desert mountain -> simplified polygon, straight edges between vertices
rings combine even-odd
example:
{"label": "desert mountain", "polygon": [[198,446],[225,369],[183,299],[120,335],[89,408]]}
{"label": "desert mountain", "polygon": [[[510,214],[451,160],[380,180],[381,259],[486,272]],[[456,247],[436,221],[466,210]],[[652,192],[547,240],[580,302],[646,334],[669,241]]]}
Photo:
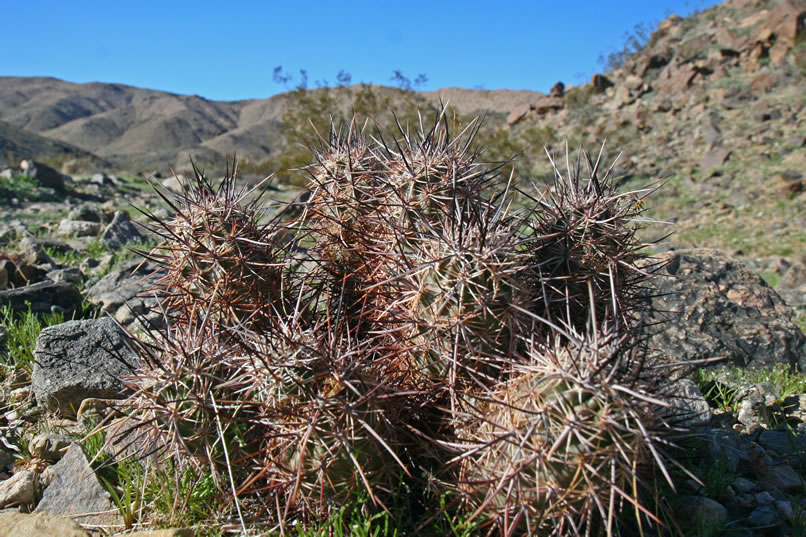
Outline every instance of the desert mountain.
{"label": "desert mountain", "polygon": [[[212,160],[234,152],[249,160],[262,160],[268,157],[279,140],[286,95],[277,95],[270,98],[228,102],[208,100],[199,96],[188,96],[121,85],[96,83],[76,84],[52,78],[1,77],[0,82],[0,120],[30,133],[75,146],[122,166],[172,165],[179,160],[186,160],[189,153],[199,160]],[[428,101],[447,100],[465,114],[481,110],[508,113],[511,108],[534,99],[540,94],[528,91],[491,91],[451,88],[422,94]],[[376,92],[393,92],[393,88],[373,87]]]}
{"label": "desert mountain", "polygon": [[80,161],[94,168],[107,168],[110,163],[90,153],[72,145],[39,135],[0,120],[0,166],[16,166],[21,158],[34,155],[37,159],[61,164],[71,161]]}

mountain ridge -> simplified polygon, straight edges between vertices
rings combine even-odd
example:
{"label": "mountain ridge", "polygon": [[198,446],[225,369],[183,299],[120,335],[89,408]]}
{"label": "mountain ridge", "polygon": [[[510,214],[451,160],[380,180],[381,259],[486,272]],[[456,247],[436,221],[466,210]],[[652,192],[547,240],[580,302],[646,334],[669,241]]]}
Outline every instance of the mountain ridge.
{"label": "mountain ridge", "polygon": [[[212,160],[237,151],[243,158],[258,161],[268,158],[281,135],[284,104],[291,93],[279,94],[268,98],[231,101],[214,101],[195,95],[185,95],[112,83],[72,83],[52,77],[0,77],[0,119],[17,128],[59,142],[78,147],[87,152],[122,166],[173,164],[191,154],[199,158]],[[427,102],[447,101],[463,113],[488,112],[507,114],[512,106],[526,102],[542,94],[525,90],[470,90],[462,88],[446,88],[417,94]],[[381,86],[368,86],[381,93],[397,90]],[[354,92],[358,86],[350,86],[347,91]]]}

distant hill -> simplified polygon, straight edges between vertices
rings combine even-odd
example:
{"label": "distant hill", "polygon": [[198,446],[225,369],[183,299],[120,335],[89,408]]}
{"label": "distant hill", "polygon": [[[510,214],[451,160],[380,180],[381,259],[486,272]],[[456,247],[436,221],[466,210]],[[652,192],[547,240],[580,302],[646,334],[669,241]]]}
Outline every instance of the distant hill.
{"label": "distant hill", "polygon": [[20,159],[34,157],[38,160],[50,162],[69,169],[88,168],[101,169],[110,167],[109,162],[75,146],[36,134],[0,120],[0,166],[18,166]]}
{"label": "distant hill", "polygon": [[[115,84],[96,83],[76,84],[53,78],[0,77],[0,120],[20,129],[60,142],[74,146],[123,167],[165,166],[187,161],[188,154],[201,161],[220,159],[236,151],[240,157],[255,161],[265,160],[282,141],[280,135],[286,95],[277,95],[270,98],[227,102]],[[429,102],[447,101],[463,113],[488,112],[508,113],[513,107],[532,100],[541,94],[535,92],[500,90],[496,91],[450,88],[419,94]],[[374,85],[373,90],[381,93],[394,90]]]}

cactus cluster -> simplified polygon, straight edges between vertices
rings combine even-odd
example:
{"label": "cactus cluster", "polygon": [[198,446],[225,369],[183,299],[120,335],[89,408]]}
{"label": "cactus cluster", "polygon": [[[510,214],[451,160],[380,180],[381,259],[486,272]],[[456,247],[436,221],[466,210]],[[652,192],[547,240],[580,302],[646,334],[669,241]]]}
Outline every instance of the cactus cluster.
{"label": "cactus cluster", "polygon": [[261,202],[234,187],[235,172],[215,187],[199,173],[193,186],[169,201],[176,215],[155,224],[165,241],[148,255],[166,269],[158,285],[167,326],[140,338],[142,365],[129,382],[125,437],[171,456],[177,464],[209,469],[239,497],[250,496],[281,525],[293,519],[308,524],[343,505],[361,488],[382,509],[400,481],[428,475],[431,492],[454,498],[448,508],[501,534],[611,534],[619,512],[635,512],[639,522],[656,520],[642,498],[644,470],[664,468],[659,434],[666,426],[656,378],[639,361],[638,297],[649,274],[635,233],[642,210],[635,194],[617,194],[607,173],[585,153],[543,193],[521,193],[534,207],[514,209],[512,176],[503,175],[503,163],[483,163],[473,143],[479,125],[475,121],[453,136],[443,109],[429,125],[422,120],[414,133],[402,126],[392,135],[352,124],[332,129],[307,168],[311,192],[295,218],[264,218]]}

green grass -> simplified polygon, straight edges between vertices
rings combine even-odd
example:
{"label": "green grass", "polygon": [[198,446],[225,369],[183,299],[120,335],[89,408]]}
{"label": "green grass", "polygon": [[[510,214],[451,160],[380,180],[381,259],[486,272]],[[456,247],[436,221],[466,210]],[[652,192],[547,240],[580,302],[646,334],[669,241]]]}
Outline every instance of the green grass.
{"label": "green grass", "polygon": [[767,406],[771,409],[771,426],[787,426],[786,400],[791,397],[806,393],[806,377],[783,364],[778,364],[773,367],[753,369],[746,369],[737,367],[720,369],[699,369],[696,381],[703,395],[711,405],[725,412],[738,412],[738,402],[736,398],[743,387],[764,382],[772,385],[776,400]]}
{"label": "green grass", "polygon": [[714,406],[723,412],[732,412],[737,410],[737,403],[736,398],[740,390],[736,388],[732,388],[727,386],[710,375],[710,373],[701,369],[699,373],[698,385],[704,397]]}
{"label": "green grass", "polygon": [[769,286],[774,288],[778,283],[782,277],[780,273],[768,272],[761,272],[760,276]]}
{"label": "green grass", "polygon": [[11,205],[11,199],[14,198],[21,202],[26,201],[38,201],[47,197],[43,195],[37,183],[26,175],[16,175],[11,178],[0,177],[0,206],[7,206]]}
{"label": "green grass", "polygon": [[43,328],[64,322],[63,314],[36,315],[29,310],[24,313],[16,313],[10,305],[0,307],[0,321],[8,331],[8,340],[7,345],[8,353],[2,365],[4,370],[20,368],[30,371],[33,366],[33,352],[37,338]]}
{"label": "green grass", "polygon": [[93,239],[87,245],[87,251],[83,252],[72,250],[65,251],[51,247],[45,248],[45,252],[55,261],[61,265],[74,266],[78,266],[85,258],[98,258],[110,252],[99,239]]}

